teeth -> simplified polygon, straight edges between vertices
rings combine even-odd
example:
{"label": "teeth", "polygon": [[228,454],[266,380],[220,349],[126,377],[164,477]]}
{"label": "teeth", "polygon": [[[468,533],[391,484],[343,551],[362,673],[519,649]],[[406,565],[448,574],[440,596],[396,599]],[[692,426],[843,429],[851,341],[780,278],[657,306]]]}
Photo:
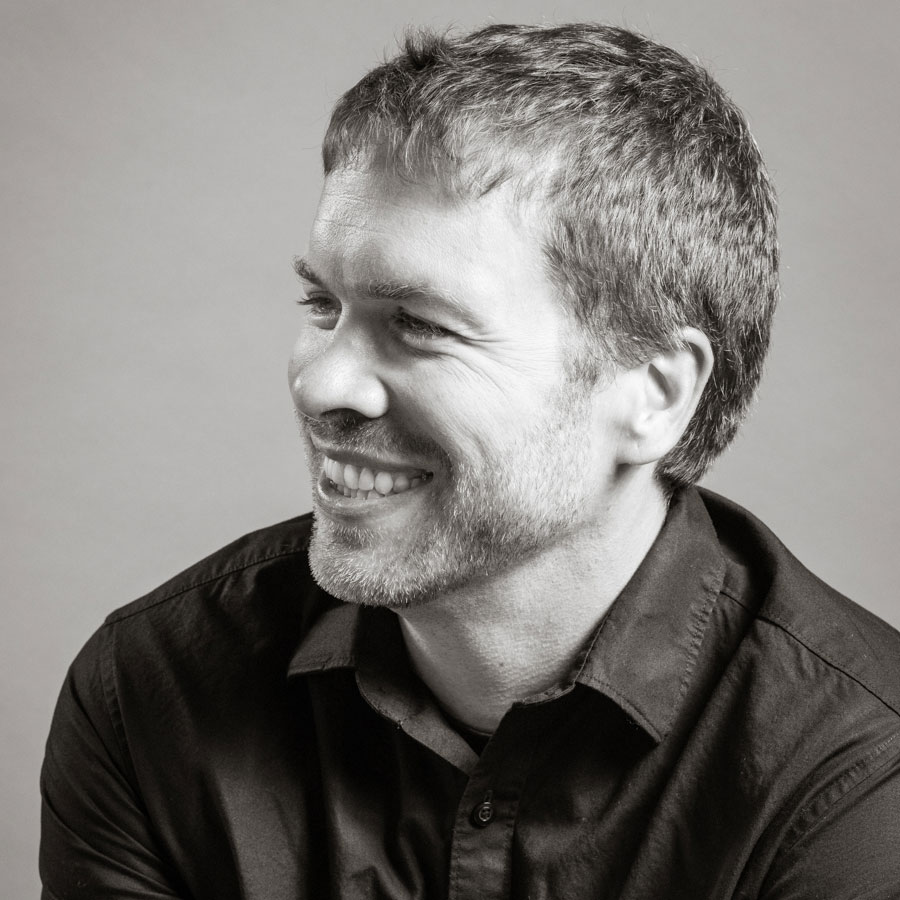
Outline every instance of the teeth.
{"label": "teeth", "polygon": [[368,492],[373,490],[375,485],[375,476],[372,470],[368,468],[364,468],[360,471],[358,487],[360,491]]}
{"label": "teeth", "polygon": [[420,485],[430,478],[430,473],[422,472],[400,472],[376,471],[368,467],[360,467],[350,464],[342,464],[325,456],[323,466],[326,476],[343,496],[352,499],[362,499],[367,500],[380,499],[393,493],[401,493]]}

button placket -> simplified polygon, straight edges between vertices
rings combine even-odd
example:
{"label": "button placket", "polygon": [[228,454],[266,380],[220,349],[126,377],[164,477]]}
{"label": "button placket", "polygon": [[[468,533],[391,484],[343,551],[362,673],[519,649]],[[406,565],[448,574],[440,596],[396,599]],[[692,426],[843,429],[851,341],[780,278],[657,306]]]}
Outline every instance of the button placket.
{"label": "button placket", "polygon": [[543,710],[526,709],[517,704],[507,713],[478,762],[458,807],[452,842],[448,890],[448,900],[508,900],[510,886],[511,854],[522,791],[530,769],[533,756],[545,724]]}

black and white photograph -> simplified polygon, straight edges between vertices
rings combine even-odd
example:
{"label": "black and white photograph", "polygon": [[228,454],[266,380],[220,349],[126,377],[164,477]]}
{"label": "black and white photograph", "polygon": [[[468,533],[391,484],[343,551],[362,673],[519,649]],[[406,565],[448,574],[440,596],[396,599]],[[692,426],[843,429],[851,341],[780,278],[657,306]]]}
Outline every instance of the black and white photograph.
{"label": "black and white photograph", "polygon": [[900,511],[898,382],[900,211],[900,6],[889,0],[694,0],[393,2],[9,0],[0,8],[3,412],[0,806],[0,895],[16,900],[892,900],[900,897]]}

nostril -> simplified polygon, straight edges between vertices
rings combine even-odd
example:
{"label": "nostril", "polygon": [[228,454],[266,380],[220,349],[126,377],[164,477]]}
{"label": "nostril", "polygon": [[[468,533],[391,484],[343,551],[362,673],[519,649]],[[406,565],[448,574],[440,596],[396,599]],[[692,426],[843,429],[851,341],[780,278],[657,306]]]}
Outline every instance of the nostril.
{"label": "nostril", "polygon": [[388,410],[388,391],[382,380],[376,350],[360,336],[350,336],[349,330],[343,333],[327,332],[328,342],[313,346],[299,346],[293,363],[294,373],[292,388],[295,404],[307,416],[317,419],[334,414],[359,416],[365,419],[381,418]]}

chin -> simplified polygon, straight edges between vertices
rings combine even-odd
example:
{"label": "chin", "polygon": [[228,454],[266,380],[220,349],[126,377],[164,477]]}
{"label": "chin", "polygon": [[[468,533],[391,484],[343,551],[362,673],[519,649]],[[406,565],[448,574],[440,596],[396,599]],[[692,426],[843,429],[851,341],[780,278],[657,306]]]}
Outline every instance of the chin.
{"label": "chin", "polygon": [[324,525],[316,521],[309,549],[310,568],[317,584],[333,597],[353,604],[401,609],[419,605],[449,588],[448,578],[434,577],[425,559],[413,548],[398,548],[398,541],[392,541],[389,548],[369,531],[355,528],[340,528],[338,534],[332,524]]}

